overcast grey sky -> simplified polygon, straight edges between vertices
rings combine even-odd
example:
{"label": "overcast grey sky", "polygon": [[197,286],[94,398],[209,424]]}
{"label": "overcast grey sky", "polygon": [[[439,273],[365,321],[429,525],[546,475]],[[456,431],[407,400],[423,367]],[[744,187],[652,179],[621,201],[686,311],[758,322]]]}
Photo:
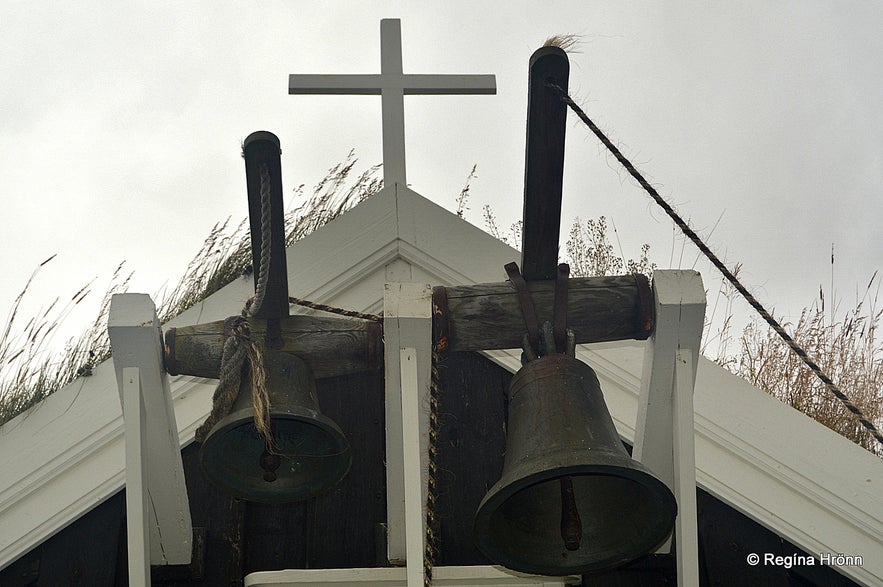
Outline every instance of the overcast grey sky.
{"label": "overcast grey sky", "polygon": [[[66,299],[95,276],[94,304],[120,260],[136,273],[131,290],[154,294],[166,280],[176,280],[215,222],[248,214],[240,141],[254,130],[270,130],[281,137],[286,198],[299,183],[314,184],[353,147],[365,166],[380,162],[380,100],[376,97],[288,96],[289,73],[379,73],[379,20],[385,17],[401,17],[405,73],[492,73],[497,75],[498,96],[410,96],[405,98],[408,176],[414,190],[450,210],[473,164],[479,164],[467,218],[482,227],[481,206],[490,204],[504,227],[521,215],[528,58],[550,34],[579,34],[583,42],[571,56],[571,93],[730,265],[743,264],[742,277],[764,303],[791,317],[831,285],[830,249],[836,245],[835,287],[846,305],[882,264],[883,175],[883,6],[878,2],[494,2],[117,2],[7,2],[0,4],[0,112],[0,194],[3,198],[0,303],[3,316],[35,267],[53,253],[59,255],[41,271],[30,293],[31,308],[48,305],[57,294]],[[693,267],[698,252],[675,235],[669,222],[571,113],[565,168],[563,240],[572,219],[605,216],[616,225],[625,256],[636,256],[645,241],[659,267]],[[708,289],[716,292],[719,276],[699,262]]]}

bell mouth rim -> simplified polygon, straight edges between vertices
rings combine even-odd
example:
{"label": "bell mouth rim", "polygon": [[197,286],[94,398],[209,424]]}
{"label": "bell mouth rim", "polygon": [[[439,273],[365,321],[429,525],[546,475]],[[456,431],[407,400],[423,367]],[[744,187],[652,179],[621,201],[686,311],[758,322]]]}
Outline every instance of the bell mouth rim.
{"label": "bell mouth rim", "polygon": [[[259,503],[293,503],[311,499],[331,490],[345,478],[352,466],[352,447],[347,438],[333,420],[306,407],[295,411],[277,412],[273,413],[273,419],[294,421],[314,427],[331,439],[337,450],[323,454],[312,454],[298,453],[301,457],[316,461],[320,460],[331,463],[336,463],[334,475],[330,475],[325,486],[295,493],[295,498],[289,493],[283,493],[277,496],[268,494],[258,495],[249,492],[247,485],[230,483],[217,466],[208,465],[207,460],[216,449],[211,441],[217,434],[231,431],[242,426],[255,426],[251,420],[237,420],[236,411],[230,414],[216,424],[199,448],[198,463],[201,473],[212,485],[237,499]],[[276,452],[282,457],[291,460],[294,456],[290,453]]]}
{"label": "bell mouth rim", "polygon": [[[672,533],[678,510],[676,499],[668,486],[651,473],[637,469],[623,469],[614,465],[567,465],[530,474],[523,478],[506,481],[501,480],[491,487],[479,506],[473,522],[473,534],[476,546],[487,557],[498,564],[515,571],[540,575],[557,576],[586,573],[619,567],[651,553],[662,544]],[[490,535],[492,517],[507,500],[519,493],[542,483],[566,477],[594,477],[598,476],[615,477],[635,482],[648,491],[649,495],[659,498],[662,514],[660,523],[655,525],[659,531],[646,534],[654,540],[645,540],[637,547],[617,556],[609,556],[587,563],[575,563],[572,567],[554,566],[535,561],[518,561],[506,551],[478,538]]]}

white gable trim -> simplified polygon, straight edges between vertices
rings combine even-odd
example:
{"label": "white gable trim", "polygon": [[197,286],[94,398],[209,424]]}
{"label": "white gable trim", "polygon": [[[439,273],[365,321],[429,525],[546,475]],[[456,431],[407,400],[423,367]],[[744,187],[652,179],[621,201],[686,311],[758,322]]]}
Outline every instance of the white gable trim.
{"label": "white gable trim", "polygon": [[[695,393],[697,481],[703,488],[815,556],[822,552],[864,556],[864,566],[838,568],[845,575],[868,586],[883,582],[883,461],[706,360],[700,362]],[[0,569],[124,487],[124,454],[121,414],[112,364],[106,362],[95,369],[92,377],[82,378],[0,428],[0,459],[4,473],[0,478]],[[291,295],[374,312],[382,306],[383,286],[389,272],[411,271],[416,280],[447,285],[505,280],[502,265],[520,257],[516,251],[407,189],[391,187],[287,249]],[[624,342],[585,346],[580,354],[598,373],[611,412],[622,436],[633,441],[644,344]],[[208,414],[215,381],[177,376],[170,383],[182,447],[192,441],[195,429]],[[252,281],[241,278],[172,321],[177,326],[219,320],[239,312],[253,290]],[[513,372],[519,365],[514,354],[486,353]]]}

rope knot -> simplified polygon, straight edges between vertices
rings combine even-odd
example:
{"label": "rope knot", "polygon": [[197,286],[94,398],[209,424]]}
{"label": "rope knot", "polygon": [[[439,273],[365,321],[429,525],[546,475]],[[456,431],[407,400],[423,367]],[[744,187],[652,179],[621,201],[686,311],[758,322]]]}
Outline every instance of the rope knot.
{"label": "rope knot", "polygon": [[212,410],[207,419],[196,431],[196,441],[203,442],[215,425],[229,413],[242,391],[243,385],[246,385],[251,394],[255,428],[265,440],[269,454],[275,453],[275,444],[270,426],[270,402],[262,345],[251,337],[250,326],[247,317],[254,298],[246,303],[241,315],[226,319],[225,327],[226,337],[222,354],[218,385],[213,395]]}

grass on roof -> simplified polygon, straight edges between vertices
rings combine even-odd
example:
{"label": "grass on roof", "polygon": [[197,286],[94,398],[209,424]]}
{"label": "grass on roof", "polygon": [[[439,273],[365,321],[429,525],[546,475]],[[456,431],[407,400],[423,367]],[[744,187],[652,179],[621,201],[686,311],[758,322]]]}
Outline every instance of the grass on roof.
{"label": "grass on roof", "polygon": [[[21,305],[37,272],[53,259],[54,254],[37,268],[14,301],[2,330],[0,341],[0,426],[38,404],[46,397],[82,376],[89,376],[93,367],[111,356],[107,327],[107,320],[112,295],[127,292],[131,276],[120,263],[105,290],[97,317],[82,334],[67,341],[60,350],[54,343],[53,337],[58,327],[76,306],[93,293],[94,283],[90,282],[63,304],[57,299],[38,315],[27,318],[20,315]],[[251,248],[248,219],[233,224],[230,218],[215,225],[175,286],[152,296],[158,300],[157,314],[161,322],[165,323],[249,271],[251,263]],[[306,197],[304,184],[297,187],[290,201],[298,203],[285,214],[286,245],[290,245],[332,220],[379,191],[383,182],[378,176],[380,165],[369,166],[358,174],[355,170],[358,160],[351,150],[343,162],[333,166]]]}

